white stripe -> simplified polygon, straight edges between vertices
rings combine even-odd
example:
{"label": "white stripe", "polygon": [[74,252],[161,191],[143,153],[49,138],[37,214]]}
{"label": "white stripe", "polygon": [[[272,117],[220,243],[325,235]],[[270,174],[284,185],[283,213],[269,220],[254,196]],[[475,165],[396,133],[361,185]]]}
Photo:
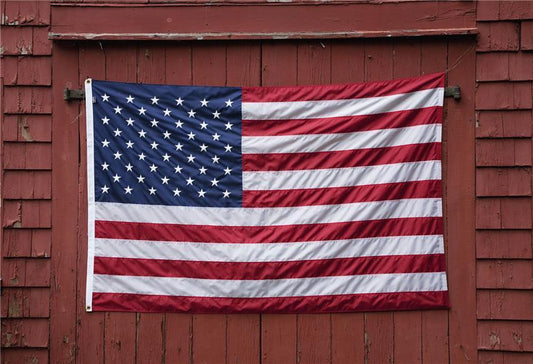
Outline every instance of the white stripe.
{"label": "white stripe", "polygon": [[300,101],[278,102],[242,102],[242,118],[245,120],[268,120],[301,119],[334,117],[377,114],[382,113],[415,109],[427,107],[442,106],[443,102],[444,88],[430,89],[401,94],[378,97],[338,100]]}
{"label": "white stripe", "polygon": [[86,310],[90,312],[92,309],[92,292],[93,284],[94,262],[95,228],[94,224],[95,218],[95,206],[94,183],[94,155],[93,110],[92,81],[89,77],[85,82],[86,123],[87,141],[87,175],[88,219],[88,241],[87,264],[86,295]]}
{"label": "white stripe", "polygon": [[109,203],[96,203],[96,216],[98,220],[149,223],[156,223],[194,225],[229,226],[262,226],[327,223],[374,220],[380,219],[442,216],[441,198],[423,198],[383,201],[379,201],[334,205],[305,206],[270,208],[233,208],[178,206],[144,205]]}
{"label": "white stripe", "polygon": [[441,180],[441,161],[422,161],[395,164],[335,169],[302,170],[280,171],[263,171],[243,172],[243,190],[279,190],[321,188],[356,186],[428,180]]}
{"label": "white stripe", "polygon": [[404,292],[431,291],[443,291],[447,289],[445,272],[432,273],[383,274],[348,276],[320,277],[291,279],[263,280],[219,280],[188,278],[95,275],[94,292],[158,295],[208,297],[258,298],[279,297],[312,296],[375,293]]}
{"label": "white stripe", "polygon": [[217,262],[276,262],[363,257],[395,255],[413,255],[444,254],[442,235],[428,235],[426,236],[405,236],[381,237],[297,243],[236,244],[220,243],[168,242],[109,239],[96,239],[95,256],[118,258],[174,260]]}
{"label": "white stripe", "polygon": [[336,151],[377,148],[399,146],[413,144],[441,142],[441,124],[429,124],[427,125],[420,125],[402,128],[375,130],[360,132],[349,133],[327,134],[288,135],[278,136],[260,136],[242,137],[242,154],[287,153],[320,152],[329,151]]}

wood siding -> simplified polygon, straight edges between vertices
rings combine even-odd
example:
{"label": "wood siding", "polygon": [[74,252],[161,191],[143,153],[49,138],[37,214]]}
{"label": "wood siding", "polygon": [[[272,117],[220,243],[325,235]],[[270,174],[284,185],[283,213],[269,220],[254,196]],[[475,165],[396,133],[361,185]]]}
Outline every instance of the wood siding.
{"label": "wood siding", "polygon": [[[365,40],[355,33],[334,36],[340,25],[333,21],[321,24],[322,39],[268,40],[273,36],[246,34],[247,40],[219,40],[157,41],[141,37],[129,41],[61,40],[53,42],[48,38],[68,39],[58,16],[50,27],[51,5],[44,0],[14,1],[0,0],[2,15],[0,69],[0,112],[2,220],[0,258],[2,277],[1,318],[1,363],[381,363],[486,363],[501,364],[533,362],[533,277],[531,177],[532,155],[533,1],[447,2],[428,5],[425,13],[417,3],[360,4]],[[85,134],[83,103],[63,101],[63,88],[81,88],[86,77],[131,82],[224,85],[269,85],[316,84],[369,81],[413,76],[447,70],[447,84],[461,86],[462,100],[446,99],[444,135],[446,246],[451,302],[451,310],[312,315],[199,315],[177,314],[89,313],[84,312],[86,251],[84,142]],[[434,37],[382,38],[412,28],[392,11],[398,7],[418,20],[418,35],[439,35]],[[307,37],[314,24],[303,18],[299,25],[283,31],[297,30],[292,36]],[[258,0],[226,1],[245,12],[262,3]],[[340,32],[352,26],[350,16],[341,15]],[[131,19],[122,19],[117,29],[132,30]],[[212,19],[222,28],[231,29],[235,22]],[[312,1],[302,0],[290,5],[316,7]],[[202,8],[202,1],[188,1],[195,12]],[[242,32],[253,30],[253,22],[243,24]],[[215,0],[208,10],[226,7]],[[103,12],[117,3],[94,7]],[[384,11],[390,16],[368,21]],[[338,1],[344,5],[357,6],[356,2]],[[469,35],[478,27],[478,40]],[[434,18],[424,17],[427,11],[434,12]]]}

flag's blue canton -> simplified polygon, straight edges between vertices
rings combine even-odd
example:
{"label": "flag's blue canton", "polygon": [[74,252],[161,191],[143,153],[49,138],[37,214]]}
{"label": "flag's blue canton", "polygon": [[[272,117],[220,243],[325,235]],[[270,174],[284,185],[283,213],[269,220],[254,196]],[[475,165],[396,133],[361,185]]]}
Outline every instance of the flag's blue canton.
{"label": "flag's blue canton", "polygon": [[242,203],[241,111],[241,88],[218,87],[159,86],[93,81],[94,143],[95,196],[97,202],[107,202],[199,206],[240,207]]}

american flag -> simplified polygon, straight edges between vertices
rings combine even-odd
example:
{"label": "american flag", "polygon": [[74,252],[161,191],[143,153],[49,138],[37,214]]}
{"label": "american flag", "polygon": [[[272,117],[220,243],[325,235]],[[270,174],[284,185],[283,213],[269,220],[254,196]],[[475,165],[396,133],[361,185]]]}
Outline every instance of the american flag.
{"label": "american flag", "polygon": [[408,79],[358,84],[290,87],[216,87],[149,85],[86,80],[89,241],[87,279],[87,310],[116,311],[221,313],[244,312],[335,312],[437,308],[448,306],[443,237],[441,176],[441,135],[444,77],[443,73]]}

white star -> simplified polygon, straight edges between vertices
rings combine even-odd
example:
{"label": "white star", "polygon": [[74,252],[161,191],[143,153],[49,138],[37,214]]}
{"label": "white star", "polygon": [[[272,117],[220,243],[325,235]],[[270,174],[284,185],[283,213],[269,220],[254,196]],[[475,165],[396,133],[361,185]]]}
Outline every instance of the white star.
{"label": "white star", "polygon": [[211,182],[212,186],[217,186],[218,188],[218,184],[220,182],[215,178],[214,177],[212,181],[211,179]]}
{"label": "white star", "polygon": [[224,169],[225,175],[230,175],[231,171],[232,170],[228,167],[227,167]]}
{"label": "white star", "polygon": [[154,164],[153,163],[150,167],[150,172],[156,172],[156,171],[158,167],[159,166],[157,166]]}
{"label": "white star", "polygon": [[227,107],[232,107],[233,101],[232,101],[229,99],[225,102]]}
{"label": "white star", "polygon": [[141,175],[140,175],[136,178],[138,179],[138,183],[144,183],[144,181],[145,177]]}
{"label": "white star", "polygon": [[166,139],[170,138],[171,135],[172,134],[167,131],[166,131],[163,133],[164,139]]}
{"label": "white star", "polygon": [[201,127],[201,129],[206,129],[208,125],[204,120],[200,125]]}
{"label": "white star", "polygon": [[232,128],[233,124],[232,124],[228,122],[225,124],[226,130],[230,129],[229,130],[233,129]]}
{"label": "white star", "polygon": [[232,192],[230,192],[227,190],[226,189],[223,193],[223,198],[229,198],[229,197],[231,193]]}
{"label": "white star", "polygon": [[166,153],[162,156],[164,161],[169,161],[169,160],[171,156]]}
{"label": "white star", "polygon": [[140,160],[144,160],[146,156],[145,157],[144,153],[142,153],[138,155],[139,159]]}
{"label": "white star", "polygon": [[118,150],[115,154],[114,152],[114,159],[120,159],[122,155]]}
{"label": "white star", "polygon": [[117,128],[117,129],[113,131],[115,136],[116,138],[116,136],[120,136],[122,132],[122,131]]}
{"label": "white star", "polygon": [[146,109],[143,108],[145,107],[141,107],[139,110],[139,115],[145,115]]}
{"label": "white star", "polygon": [[129,172],[131,172],[133,168],[134,167],[130,164],[132,163],[129,163],[125,166],[127,170]]}
{"label": "white star", "polygon": [[171,111],[167,108],[167,109],[164,110],[164,116],[170,116]]}
{"label": "white star", "polygon": [[176,126],[176,128],[182,128],[183,123],[181,122],[183,121],[177,120],[179,121],[175,122]]}
{"label": "white star", "polygon": [[215,155],[212,159],[213,163],[218,163],[220,158],[219,157]]}
{"label": "white star", "polygon": [[138,132],[139,136],[139,137],[144,138],[146,134],[147,133],[143,130],[142,130]]}
{"label": "white star", "polygon": [[201,101],[201,105],[202,107],[207,106],[208,102],[205,98]]}
{"label": "white star", "polygon": [[173,169],[175,169],[175,173],[180,173],[181,175],[182,168],[178,165]]}
{"label": "white star", "polygon": [[181,98],[177,98],[179,99],[176,99],[177,105],[180,106],[182,105],[184,100],[181,99]]}
{"label": "white star", "polygon": [[177,150],[182,151],[183,145],[180,143],[179,143],[175,145],[176,149]]}
{"label": "white star", "polygon": [[154,118],[151,122],[152,127],[157,127],[159,122],[159,121]]}
{"label": "white star", "polygon": [[133,148],[134,143],[129,140],[126,144],[128,149]]}
{"label": "white star", "polygon": [[102,117],[102,123],[105,124],[109,124],[109,120],[110,120],[106,115],[103,119]]}
{"label": "white star", "polygon": [[108,139],[104,139],[101,143],[102,143],[102,145],[105,149],[105,147],[109,147],[107,146],[111,143],[110,142],[106,140]]}
{"label": "white star", "polygon": [[177,187],[174,191],[173,189],[174,195],[175,196],[180,196],[181,190],[180,191]]}
{"label": "white star", "polygon": [[158,104],[159,99],[155,96],[151,99],[152,103],[153,104]]}
{"label": "white star", "polygon": [[191,154],[186,158],[188,159],[188,163],[190,163],[194,162],[195,157]]}
{"label": "white star", "polygon": [[190,118],[194,118],[196,113],[197,112],[195,112],[192,110],[191,109],[188,113],[188,114]]}
{"label": "white star", "polygon": [[169,178],[168,179],[165,175],[162,179],[161,177],[162,183],[163,184],[168,184]]}
{"label": "white star", "polygon": [[117,173],[114,177],[113,175],[113,182],[119,182],[120,178],[121,180],[121,175],[120,177]]}
{"label": "white star", "polygon": [[103,101],[106,102],[108,102],[109,98],[110,97],[106,94],[105,94],[101,96]]}
{"label": "white star", "polygon": [[225,151],[227,152],[231,152],[231,149],[234,148],[230,145],[228,143],[225,147]]}
{"label": "white star", "polygon": [[151,145],[151,149],[157,149],[157,148],[159,144],[154,141],[154,142],[149,145]]}
{"label": "white star", "polygon": [[191,131],[188,135],[188,139],[190,140],[194,140],[195,136],[195,134]]}
{"label": "white star", "polygon": [[215,119],[219,119],[220,113],[217,111],[216,110],[213,114],[213,118]]}
{"label": "white star", "polygon": [[133,103],[134,99],[134,96],[133,98],[130,94],[127,98],[127,103]]}
{"label": "white star", "polygon": [[198,190],[198,194],[199,196],[197,197],[205,197],[206,192],[202,189],[199,191]]}
{"label": "white star", "polygon": [[195,180],[190,177],[186,180],[187,184],[188,185],[192,185],[194,181]]}
{"label": "white star", "polygon": [[212,135],[213,139],[213,140],[218,141],[220,139],[220,135],[217,133],[216,133]]}
{"label": "white star", "polygon": [[108,185],[103,185],[105,186],[101,187],[102,193],[108,193],[108,192],[110,188],[108,187],[106,186]]}
{"label": "white star", "polygon": [[126,121],[128,125],[128,126],[132,126],[134,122],[134,121],[131,117],[126,120]]}
{"label": "white star", "polygon": [[114,109],[115,113],[116,114],[120,114],[122,110],[122,109],[121,107],[117,105]]}
{"label": "white star", "polygon": [[207,145],[203,144],[200,146],[201,152],[206,152],[208,147]]}
{"label": "white star", "polygon": [[149,190],[150,195],[154,195],[155,194],[157,190],[155,188],[151,187]]}
{"label": "white star", "polygon": [[200,172],[200,174],[206,174],[207,169],[206,168],[202,166],[199,170]]}
{"label": "white star", "polygon": [[108,170],[109,165],[105,162],[101,165],[102,169],[103,170]]}
{"label": "white star", "polygon": [[128,185],[125,189],[125,194],[131,194],[131,192],[133,189],[129,186]]}

